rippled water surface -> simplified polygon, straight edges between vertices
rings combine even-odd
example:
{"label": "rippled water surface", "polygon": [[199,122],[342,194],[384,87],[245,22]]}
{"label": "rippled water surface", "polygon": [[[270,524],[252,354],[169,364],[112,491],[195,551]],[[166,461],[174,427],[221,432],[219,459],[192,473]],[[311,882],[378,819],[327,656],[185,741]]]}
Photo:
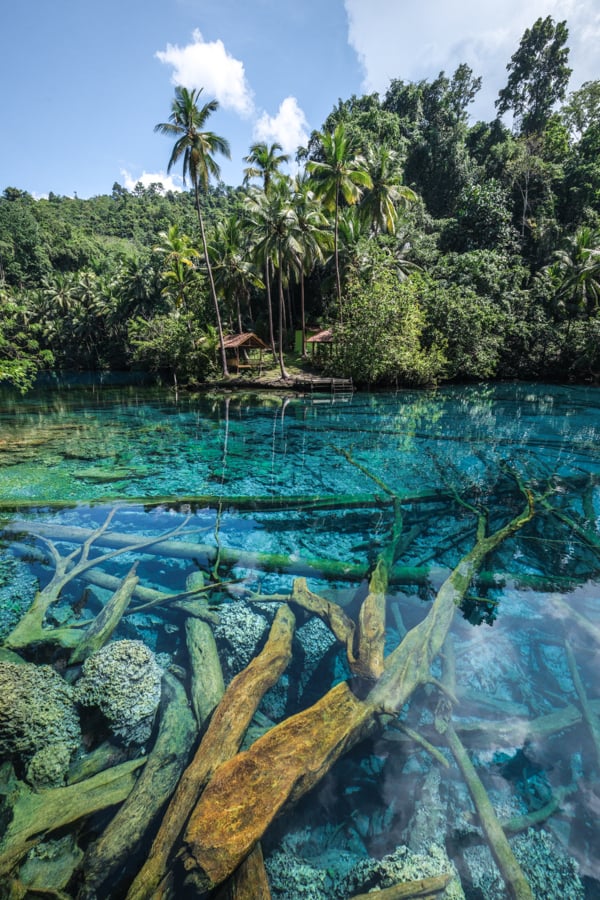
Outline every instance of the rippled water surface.
{"label": "rippled water surface", "polygon": [[[533,518],[487,555],[456,610],[447,643],[432,663],[430,683],[419,686],[397,715],[382,715],[376,729],[340,758],[308,793],[276,819],[263,836],[262,846],[273,897],[344,898],[395,882],[452,873],[443,897],[499,898],[512,896],[489,852],[478,811],[446,738],[448,720],[462,742],[500,822],[511,821],[509,844],[536,898],[600,898],[600,706],[598,653],[600,644],[600,393],[595,388],[501,385],[337,397],[270,395],[184,396],[142,388],[67,390],[0,397],[0,637],[14,647],[10,637],[38,588],[48,584],[56,562],[103,528],[89,552],[103,574],[121,580],[136,562],[139,586],[169,594],[182,593],[201,572],[226,685],[263,647],[275,611],[302,576],[310,589],[357,621],[372,573],[383,558],[387,565],[385,653],[389,654],[427,614],[441,585],[483,532],[494,533],[533,502]],[[299,611],[290,665],[261,703],[253,728],[263,730],[320,700],[334,684],[348,679],[360,697],[373,686],[351,675],[344,648],[321,618]],[[142,641],[190,691],[186,609],[165,603],[135,613],[142,600],[134,596],[111,640]],[[43,628],[85,628],[115,590],[92,574],[70,580],[46,613]],[[104,813],[48,834],[42,845],[58,855],[66,831],[70,836],[68,876],[59,889],[69,898],[82,890],[90,849],[110,818]],[[50,663],[76,687],[79,675],[67,651],[48,639],[17,650],[31,664]],[[155,822],[100,896],[122,897],[149,848]],[[74,747],[59,786],[107,732],[83,716],[81,746]],[[26,788],[32,748],[18,750],[0,734],[0,749]],[[23,856],[3,874],[38,889],[49,874],[28,875],[34,867]],[[135,542],[168,533],[170,544],[136,550]],[[127,552],[102,560],[116,533]],[[175,873],[177,889],[184,897],[183,875]],[[154,731],[143,750],[151,752]],[[13,777],[5,763],[5,784]]]}

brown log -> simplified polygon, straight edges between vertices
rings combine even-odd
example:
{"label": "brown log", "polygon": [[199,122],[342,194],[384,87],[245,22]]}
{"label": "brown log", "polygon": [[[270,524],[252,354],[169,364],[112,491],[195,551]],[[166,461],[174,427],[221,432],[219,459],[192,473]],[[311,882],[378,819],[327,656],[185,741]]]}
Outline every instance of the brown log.
{"label": "brown log", "polygon": [[376,892],[363,893],[353,896],[351,900],[387,900],[411,900],[411,898],[425,898],[442,892],[453,878],[452,874],[443,874],[407,882],[403,882],[388,888],[382,889]]}
{"label": "brown log", "polygon": [[213,900],[271,900],[271,893],[260,844],[257,844],[255,848],[233,874],[216,892]]}
{"label": "brown log", "polygon": [[164,817],[147,859],[130,888],[127,900],[152,899],[167,870],[170,855],[201,792],[217,767],[236,753],[257,707],[265,692],[276,683],[291,658],[291,645],[296,619],[288,606],[279,607],[272,625],[267,642],[260,654],[251,661],[247,667],[232,680],[211,719],[208,728],[192,761],[182,776]]}

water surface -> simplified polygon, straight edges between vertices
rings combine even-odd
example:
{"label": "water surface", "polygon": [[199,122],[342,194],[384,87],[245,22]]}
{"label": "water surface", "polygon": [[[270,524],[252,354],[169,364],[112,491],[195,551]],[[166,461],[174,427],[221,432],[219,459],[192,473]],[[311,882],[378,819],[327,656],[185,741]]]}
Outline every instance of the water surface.
{"label": "water surface", "polygon": [[[480,576],[471,586],[452,626],[457,688],[453,719],[501,820],[531,814],[560,798],[551,816],[513,839],[515,852],[537,897],[600,897],[599,749],[593,738],[594,723],[581,711],[589,700],[593,717],[599,715],[598,668],[600,552],[600,394],[593,388],[501,385],[357,395],[347,398],[239,395],[195,397],[137,388],[54,391],[0,399],[0,521],[5,530],[0,568],[1,626],[5,637],[50,573],[40,559],[42,525],[65,553],[72,548],[59,528],[97,529],[114,509],[109,531],[140,536],[160,534],[185,523],[178,539],[198,552],[127,554],[102,564],[106,573],[122,577],[136,558],[141,584],[170,593],[185,590],[189,575],[202,570],[207,581],[229,582],[210,596],[222,620],[215,630],[226,680],[234,676],[261,646],[275,605],[251,602],[254,595],[289,593],[296,577],[306,575],[311,589],[357,616],[373,566],[392,538],[394,496],[401,500],[403,537],[391,574],[387,603],[386,647],[389,652],[425,616],[438,587],[475,542],[478,517],[485,515],[488,532],[500,528],[524,506],[528,490],[535,498],[535,518],[486,559]],[[397,721],[341,759],[318,787],[273,825],[263,843],[274,897],[297,897],[304,878],[307,897],[338,897],[358,886],[353,867],[394,854],[406,862],[447,853],[456,866],[466,897],[508,897],[486,850],[472,802],[442,735],[435,727],[439,690],[433,685],[417,691]],[[274,723],[311,704],[349,673],[343,651],[322,621],[307,616],[299,629],[289,670],[263,701],[260,711]],[[185,666],[184,615],[153,608],[151,615],[125,618],[114,638],[144,639],[164,664]],[[48,624],[81,614],[83,584],[70,585]],[[558,711],[569,712],[563,728],[546,733],[528,725]],[[403,728],[434,744],[451,765],[447,768]],[[380,870],[371,886],[387,885]],[[576,660],[575,675],[568,661],[568,647]],[[107,596],[96,586],[96,603]],[[438,660],[431,677],[442,674]]]}

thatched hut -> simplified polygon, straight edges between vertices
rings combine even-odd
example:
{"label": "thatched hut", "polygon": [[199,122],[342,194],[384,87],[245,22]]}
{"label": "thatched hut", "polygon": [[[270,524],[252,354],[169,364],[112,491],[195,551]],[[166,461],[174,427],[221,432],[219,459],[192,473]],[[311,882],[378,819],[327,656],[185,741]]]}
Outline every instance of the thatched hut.
{"label": "thatched hut", "polygon": [[259,336],[252,332],[243,332],[243,333],[228,335],[224,337],[223,345],[227,356],[229,368],[238,370],[258,368],[262,372],[263,358],[263,352],[272,350]]}

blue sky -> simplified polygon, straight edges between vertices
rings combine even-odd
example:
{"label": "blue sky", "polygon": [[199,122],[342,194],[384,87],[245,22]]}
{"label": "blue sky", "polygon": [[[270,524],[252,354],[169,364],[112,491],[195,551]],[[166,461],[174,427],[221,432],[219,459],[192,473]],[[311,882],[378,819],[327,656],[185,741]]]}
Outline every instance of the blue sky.
{"label": "blue sky", "polygon": [[[203,97],[219,99],[220,108],[211,118],[208,127],[230,140],[232,161],[221,160],[223,181],[234,185],[241,182],[244,156],[253,140],[279,140],[291,154],[322,123],[339,98],[376,90],[384,94],[392,77],[409,81],[435,77],[442,69],[450,75],[459,63],[467,62],[484,82],[472,111],[474,118],[492,119],[497,92],[506,82],[506,66],[523,33],[539,15],[568,20],[572,89],[600,76],[600,0],[426,0],[143,0],[31,0],[11,4],[3,11],[0,72],[0,190],[12,185],[40,197],[49,193],[86,197],[110,192],[115,181],[132,188],[138,180],[167,182],[166,167],[172,143],[152,130],[157,122],[167,121],[175,84],[204,88]],[[173,172],[172,186],[180,186],[179,172]]]}

